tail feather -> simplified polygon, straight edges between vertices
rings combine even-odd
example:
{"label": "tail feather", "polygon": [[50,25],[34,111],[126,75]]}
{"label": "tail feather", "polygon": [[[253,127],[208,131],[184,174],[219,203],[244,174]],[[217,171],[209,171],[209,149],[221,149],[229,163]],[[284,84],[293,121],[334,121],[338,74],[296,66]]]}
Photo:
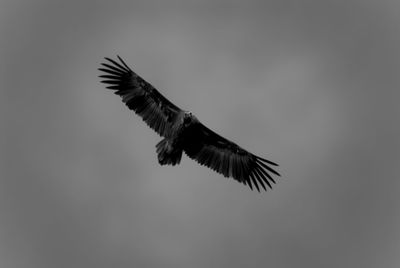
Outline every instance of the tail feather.
{"label": "tail feather", "polygon": [[156,146],[156,151],[158,155],[158,160],[161,165],[175,165],[180,163],[182,155],[182,149],[179,149],[173,148],[169,141],[166,139],[162,139]]}

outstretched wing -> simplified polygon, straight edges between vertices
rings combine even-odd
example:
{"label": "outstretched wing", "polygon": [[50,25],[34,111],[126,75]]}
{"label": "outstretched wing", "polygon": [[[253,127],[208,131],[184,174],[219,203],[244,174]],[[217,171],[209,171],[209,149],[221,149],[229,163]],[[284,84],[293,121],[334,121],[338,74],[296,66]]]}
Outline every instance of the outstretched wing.
{"label": "outstretched wing", "polygon": [[232,177],[236,180],[247,185],[253,190],[253,185],[260,191],[259,184],[267,191],[266,185],[272,189],[271,183],[276,183],[270,174],[281,175],[270,166],[279,166],[275,163],[254,155],[238,146],[234,143],[222,137],[199,122],[193,126],[187,137],[188,141],[185,143],[184,150],[189,157],[223,175],[226,177]]}
{"label": "outstretched wing", "polygon": [[181,110],[162,95],[151,85],[131,70],[125,62],[118,56],[119,62],[106,57],[107,63],[102,63],[103,68],[98,69],[106,74],[98,76],[103,78],[102,82],[108,85],[107,88],[114,90],[117,95],[121,96],[123,101],[130,109],[134,111],[155,131],[162,136],[166,136],[170,130],[174,120]]}

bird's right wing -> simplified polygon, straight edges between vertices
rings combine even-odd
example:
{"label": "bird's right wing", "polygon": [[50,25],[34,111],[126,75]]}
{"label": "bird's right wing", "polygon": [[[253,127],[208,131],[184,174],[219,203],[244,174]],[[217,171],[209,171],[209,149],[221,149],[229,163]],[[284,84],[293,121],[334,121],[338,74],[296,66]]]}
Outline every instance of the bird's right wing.
{"label": "bird's right wing", "polygon": [[167,136],[176,117],[182,110],[172,103],[150,84],[143,79],[131,70],[125,62],[118,56],[120,63],[109,58],[105,58],[108,62],[102,63],[103,67],[98,69],[106,74],[98,76],[105,80],[100,81],[108,85],[107,88],[114,90],[117,95],[121,96],[124,103],[137,114],[154,130],[161,136]]}

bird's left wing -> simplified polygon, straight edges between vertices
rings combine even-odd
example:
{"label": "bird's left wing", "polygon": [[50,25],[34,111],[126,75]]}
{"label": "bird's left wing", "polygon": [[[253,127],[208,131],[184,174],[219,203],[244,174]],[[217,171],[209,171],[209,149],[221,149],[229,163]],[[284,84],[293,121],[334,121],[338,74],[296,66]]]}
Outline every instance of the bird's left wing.
{"label": "bird's left wing", "polygon": [[199,122],[192,127],[188,136],[188,142],[185,143],[184,150],[189,157],[223,175],[226,177],[232,177],[236,180],[247,185],[252,189],[252,184],[260,191],[259,184],[266,190],[266,185],[272,189],[271,183],[276,183],[271,175],[274,174],[280,176],[278,172],[274,170],[271,166],[278,166],[276,163],[257,156],[247,151],[230,141],[219,135]]}
{"label": "bird's left wing", "polygon": [[102,82],[108,85],[107,88],[115,90],[115,94],[121,96],[124,103],[137,114],[154,130],[161,136],[167,136],[176,117],[182,110],[172,103],[150,84],[143,79],[130,69],[126,63],[118,56],[119,62],[106,57],[107,63],[102,63],[103,67],[98,69],[106,74],[100,75],[100,77],[104,79]]}

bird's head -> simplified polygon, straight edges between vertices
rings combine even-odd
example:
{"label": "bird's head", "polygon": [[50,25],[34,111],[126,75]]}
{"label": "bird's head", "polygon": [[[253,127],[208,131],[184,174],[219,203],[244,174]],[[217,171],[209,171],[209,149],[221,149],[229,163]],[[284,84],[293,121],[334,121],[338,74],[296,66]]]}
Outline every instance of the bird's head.
{"label": "bird's head", "polygon": [[187,126],[191,124],[195,119],[194,115],[190,112],[185,112],[183,118],[183,122],[184,126]]}

